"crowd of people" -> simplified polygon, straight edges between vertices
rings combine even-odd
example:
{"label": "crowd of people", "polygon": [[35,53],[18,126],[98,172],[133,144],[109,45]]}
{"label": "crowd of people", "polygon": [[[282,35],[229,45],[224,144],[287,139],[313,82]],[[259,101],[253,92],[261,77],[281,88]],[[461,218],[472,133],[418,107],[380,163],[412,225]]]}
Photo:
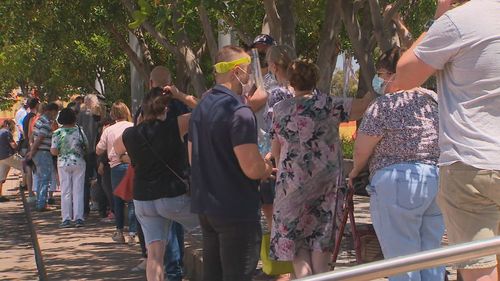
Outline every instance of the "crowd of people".
{"label": "crowd of people", "polygon": [[[134,270],[145,270],[148,280],[172,280],[181,280],[184,233],[201,227],[203,241],[203,281],[253,280],[259,258],[262,237],[261,210],[270,233],[270,260],[292,262],[294,277],[299,278],[328,271],[334,242],[337,188],[352,184],[368,165],[371,218],[385,258],[397,257],[440,247],[445,228],[452,244],[498,236],[500,209],[498,148],[500,144],[497,128],[499,110],[494,101],[500,94],[500,23],[495,16],[500,15],[500,3],[496,0],[473,0],[453,9],[453,0],[439,0],[434,22],[428,24],[428,29],[407,51],[395,47],[378,57],[372,91],[360,98],[333,97],[316,89],[320,71],[314,63],[297,58],[292,48],[277,44],[270,35],[257,35],[251,47],[258,51],[263,83],[259,84],[250,51],[236,46],[225,46],[219,50],[214,67],[216,84],[199,99],[181,92],[173,83],[169,70],[161,65],[152,70],[149,90],[133,117],[127,105],[116,101],[108,112],[95,94],[79,98],[64,108],[56,103],[41,105],[37,98],[30,99],[16,115],[16,121],[6,120],[0,130],[0,175],[4,181],[10,167],[23,172],[23,182],[38,211],[46,211],[57,185],[61,191],[61,227],[82,227],[93,206],[103,219],[116,222],[116,231],[111,238],[118,243],[140,243],[144,259]],[[498,280],[495,255],[456,264],[463,280]],[[362,119],[355,143],[353,170],[344,176],[339,128],[340,122]],[[446,279],[443,266],[389,277],[390,280],[438,281]],[[133,200],[127,201],[113,194],[131,168],[135,173],[133,180]],[[421,86],[432,74],[437,76],[437,93]],[[13,138],[17,127],[19,142]],[[124,229],[127,214],[128,234]]]}

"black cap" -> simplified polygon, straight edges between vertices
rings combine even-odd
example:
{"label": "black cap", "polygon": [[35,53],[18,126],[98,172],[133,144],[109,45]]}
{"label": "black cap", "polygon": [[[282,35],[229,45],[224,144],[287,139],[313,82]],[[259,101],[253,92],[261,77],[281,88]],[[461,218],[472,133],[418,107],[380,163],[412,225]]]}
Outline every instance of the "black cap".
{"label": "black cap", "polygon": [[251,46],[252,48],[255,47],[256,44],[264,44],[270,46],[277,44],[273,37],[269,36],[271,35],[263,34],[259,34],[261,35],[256,36]]}

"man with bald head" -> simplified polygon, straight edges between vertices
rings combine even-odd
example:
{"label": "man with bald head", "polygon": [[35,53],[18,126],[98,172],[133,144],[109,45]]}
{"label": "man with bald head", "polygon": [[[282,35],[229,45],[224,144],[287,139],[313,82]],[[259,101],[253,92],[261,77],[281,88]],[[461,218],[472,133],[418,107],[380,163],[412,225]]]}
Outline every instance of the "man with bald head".
{"label": "man with bald head", "polygon": [[172,80],[170,71],[166,67],[162,66],[157,66],[150,72],[150,89],[157,87],[165,88],[164,90],[171,93],[174,99],[178,100],[192,109],[196,106],[198,101],[194,96],[185,94],[178,90],[176,86],[172,84]]}
{"label": "man with bald head", "polygon": [[258,261],[261,241],[261,231],[259,211],[260,205],[260,196],[258,190],[259,180],[271,176],[272,164],[261,157],[257,145],[257,128],[255,116],[252,111],[241,98],[243,85],[248,83],[251,59],[240,47],[226,46],[219,51],[214,67],[216,74],[216,85],[208,91],[193,111],[190,122],[188,148],[190,156],[192,176],[191,194],[192,198],[192,213],[198,213],[203,234],[203,263],[204,281],[234,281],[250,281]]}

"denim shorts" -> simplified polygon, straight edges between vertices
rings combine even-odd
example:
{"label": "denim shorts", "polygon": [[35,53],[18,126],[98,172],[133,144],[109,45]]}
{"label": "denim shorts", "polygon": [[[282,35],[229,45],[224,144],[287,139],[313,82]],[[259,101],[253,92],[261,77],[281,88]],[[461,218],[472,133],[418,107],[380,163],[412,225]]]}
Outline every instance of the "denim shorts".
{"label": "denim shorts", "polygon": [[183,225],[188,232],[192,231],[199,227],[199,220],[197,215],[190,212],[191,200],[188,196],[184,195],[171,198],[164,198],[148,201],[134,200],[136,216],[143,230],[146,243],[148,245],[155,241],[168,241],[167,237],[170,229],[171,221],[175,221]]}

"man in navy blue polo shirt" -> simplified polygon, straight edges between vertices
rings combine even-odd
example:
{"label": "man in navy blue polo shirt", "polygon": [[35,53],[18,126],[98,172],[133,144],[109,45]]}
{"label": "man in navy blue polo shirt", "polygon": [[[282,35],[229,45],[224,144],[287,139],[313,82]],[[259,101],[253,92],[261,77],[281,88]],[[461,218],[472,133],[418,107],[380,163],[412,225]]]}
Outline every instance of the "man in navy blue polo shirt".
{"label": "man in navy blue polo shirt", "polygon": [[231,46],[226,46],[220,50],[217,56],[215,68],[217,85],[208,92],[193,111],[190,122],[188,146],[192,168],[192,212],[199,214],[203,235],[204,281],[242,281],[251,280],[259,258],[261,231],[259,210],[260,204],[260,196],[258,190],[259,179],[268,178],[272,171],[272,163],[262,158],[258,150],[256,119],[250,108],[245,105],[241,96],[243,84],[249,83],[250,58],[242,48]]}

